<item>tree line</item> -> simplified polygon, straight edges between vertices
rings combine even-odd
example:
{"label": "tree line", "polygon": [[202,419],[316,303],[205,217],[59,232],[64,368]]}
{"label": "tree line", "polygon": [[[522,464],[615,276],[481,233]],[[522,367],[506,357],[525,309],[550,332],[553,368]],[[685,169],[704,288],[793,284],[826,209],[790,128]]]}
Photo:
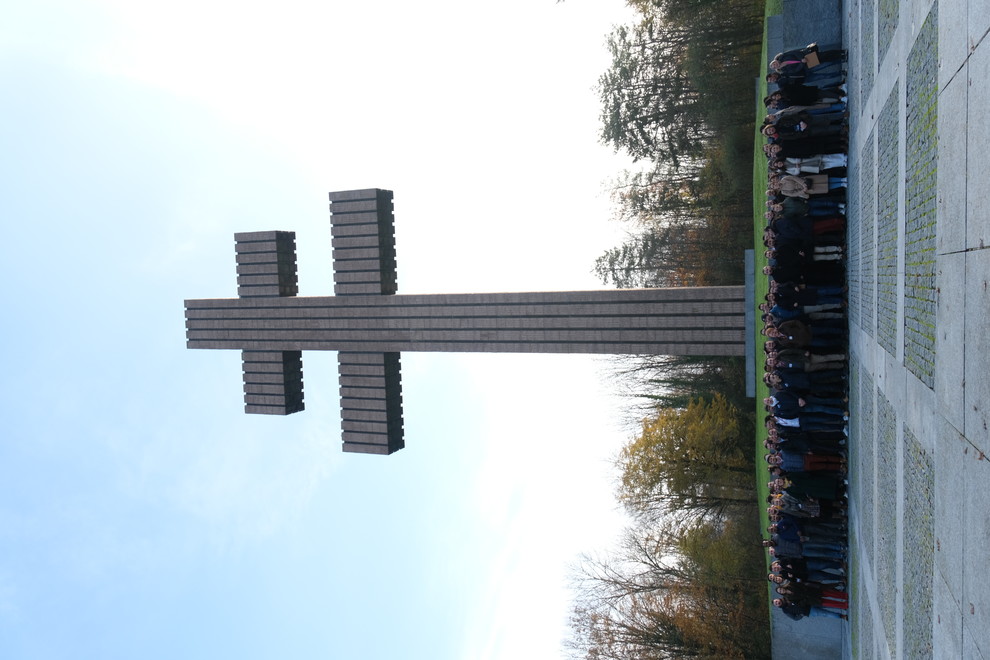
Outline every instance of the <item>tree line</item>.
{"label": "tree line", "polygon": [[717,392],[708,398],[699,396],[678,407],[660,407],[642,420],[640,433],[623,447],[616,460],[620,475],[616,496],[633,521],[612,553],[584,558],[575,575],[576,598],[570,620],[571,636],[567,644],[572,657],[590,660],[637,660],[690,657],[718,659],[769,657],[769,630],[763,555],[761,549],[753,461],[753,418]]}
{"label": "tree line", "polygon": [[[639,356],[622,361],[619,370],[625,383],[639,395],[643,417],[638,434],[623,447],[616,460],[620,476],[616,496],[633,521],[612,553],[585,557],[575,572],[576,598],[570,620],[569,655],[588,660],[641,660],[665,658],[762,658],[770,655],[769,624],[754,472],[754,416],[751,402],[744,397],[744,364],[740,358],[701,358],[670,356]],[[752,245],[753,80],[758,73],[764,3],[752,0],[628,0],[638,11],[638,22],[614,28],[607,41],[613,63],[600,79],[602,141],[632,156],[640,168],[620,174],[612,184],[615,216],[630,227],[627,241],[600,256],[594,269],[604,282],[621,288],[737,284],[743,280],[742,251]]]}
{"label": "tree line", "polygon": [[641,15],[638,23],[614,27],[606,42],[613,63],[599,79],[602,142],[633,157],[641,167],[621,173],[612,184],[612,196],[616,217],[630,226],[626,243],[604,253],[595,263],[595,272],[605,282],[623,288],[643,286],[712,285],[739,283],[742,278],[742,250],[751,245],[751,178],[754,117],[752,99],[762,39],[763,3],[753,0],[629,0]]}

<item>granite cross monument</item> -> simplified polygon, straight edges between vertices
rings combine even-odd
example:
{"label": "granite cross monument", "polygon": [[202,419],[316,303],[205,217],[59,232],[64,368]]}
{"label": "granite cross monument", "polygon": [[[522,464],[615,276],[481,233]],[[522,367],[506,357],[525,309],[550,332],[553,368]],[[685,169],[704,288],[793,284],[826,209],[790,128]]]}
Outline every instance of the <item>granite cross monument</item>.
{"label": "granite cross monument", "polygon": [[235,234],[239,298],[185,300],[188,348],[241,349],[246,413],[289,414],[303,410],[302,350],[338,351],[344,451],[388,455],[404,446],[399,360],[402,351],[710,355],[744,355],[745,302],[743,286],[482,294],[397,295],[396,263],[391,190],[372,189],[330,193],[335,295],[330,297],[298,297],[294,233],[277,231]]}

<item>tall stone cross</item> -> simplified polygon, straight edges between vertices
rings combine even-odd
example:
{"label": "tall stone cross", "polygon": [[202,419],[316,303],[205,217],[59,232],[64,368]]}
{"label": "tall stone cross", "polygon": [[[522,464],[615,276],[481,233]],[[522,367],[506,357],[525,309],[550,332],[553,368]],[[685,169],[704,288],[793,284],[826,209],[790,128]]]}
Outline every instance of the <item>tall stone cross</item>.
{"label": "tall stone cross", "polygon": [[277,231],[235,234],[239,298],[185,300],[187,348],[239,349],[242,353],[246,413],[286,415],[303,410],[302,350],[338,351],[344,452],[390,454],[404,446],[399,354],[404,351],[641,354],[726,356],[744,354],[744,291],[742,286],[523,293],[396,295],[397,287],[392,192],[376,189],[330,193],[335,296],[298,297],[294,232]]}

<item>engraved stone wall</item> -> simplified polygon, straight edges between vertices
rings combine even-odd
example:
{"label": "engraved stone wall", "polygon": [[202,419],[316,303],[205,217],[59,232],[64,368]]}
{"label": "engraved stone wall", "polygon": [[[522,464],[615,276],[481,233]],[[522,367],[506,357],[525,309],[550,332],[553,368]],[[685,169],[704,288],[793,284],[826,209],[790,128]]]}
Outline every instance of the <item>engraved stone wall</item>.
{"label": "engraved stone wall", "polygon": [[865,102],[872,91],[877,65],[874,53],[875,47],[876,0],[864,0],[861,9],[861,41],[860,98]]}
{"label": "engraved stone wall", "polygon": [[862,146],[860,172],[860,203],[859,222],[861,277],[861,304],[860,327],[871,336],[875,335],[876,280],[875,261],[876,247],[875,236],[876,210],[875,160],[874,152],[875,128]]}
{"label": "engraved stone wall", "polygon": [[906,82],[906,154],[904,301],[904,365],[930,388],[934,387],[936,319],[936,196],[938,148],[937,120],[938,33],[936,3],[933,7],[909,55]]}
{"label": "engraved stone wall", "polygon": [[879,608],[892,657],[899,657],[896,652],[896,607],[898,594],[897,583],[897,503],[899,499],[897,485],[897,422],[894,408],[881,391],[877,389],[876,445],[877,501],[876,509],[877,521],[877,560],[874,568],[878,589]]}
{"label": "engraved stone wall", "polygon": [[899,0],[879,0],[878,11],[878,68],[882,63],[888,51],[899,22]]}
{"label": "engraved stone wall", "polygon": [[933,457],[923,449],[913,433],[905,425],[904,432],[904,476],[905,488],[903,570],[904,658],[933,658],[932,628],[934,557],[934,506],[935,490]]}
{"label": "engraved stone wall", "polygon": [[898,285],[900,278],[898,272],[898,177],[899,161],[898,118],[898,85],[895,84],[879,117],[877,170],[877,341],[890,354],[896,356]]}

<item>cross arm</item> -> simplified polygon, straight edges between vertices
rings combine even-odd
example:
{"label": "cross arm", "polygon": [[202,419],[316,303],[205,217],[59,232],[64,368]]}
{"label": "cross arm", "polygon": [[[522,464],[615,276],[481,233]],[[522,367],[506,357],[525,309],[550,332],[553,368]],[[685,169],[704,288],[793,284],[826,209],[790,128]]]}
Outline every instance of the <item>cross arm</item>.
{"label": "cross arm", "polygon": [[[334,291],[336,296],[377,295],[391,296],[397,292],[396,257],[394,230],[393,192],[381,189],[364,189],[329,193],[334,272]],[[344,452],[390,454],[404,447],[399,353],[340,351],[338,357],[343,445]]]}
{"label": "cross arm", "polygon": [[[268,231],[235,234],[235,247],[237,266],[238,294],[239,298],[294,297],[298,291],[294,232]],[[242,350],[242,366],[245,412],[251,414],[287,415],[304,410],[301,351]]]}
{"label": "cross arm", "polygon": [[334,293],[338,296],[375,294],[388,295],[395,294],[397,290],[396,257],[394,230],[393,197],[392,191],[380,189],[366,189],[329,193],[334,272]]}
{"label": "cross arm", "polygon": [[338,355],[343,451],[348,452],[380,454],[390,454],[404,447],[400,367],[399,352],[362,352],[340,351]]}

